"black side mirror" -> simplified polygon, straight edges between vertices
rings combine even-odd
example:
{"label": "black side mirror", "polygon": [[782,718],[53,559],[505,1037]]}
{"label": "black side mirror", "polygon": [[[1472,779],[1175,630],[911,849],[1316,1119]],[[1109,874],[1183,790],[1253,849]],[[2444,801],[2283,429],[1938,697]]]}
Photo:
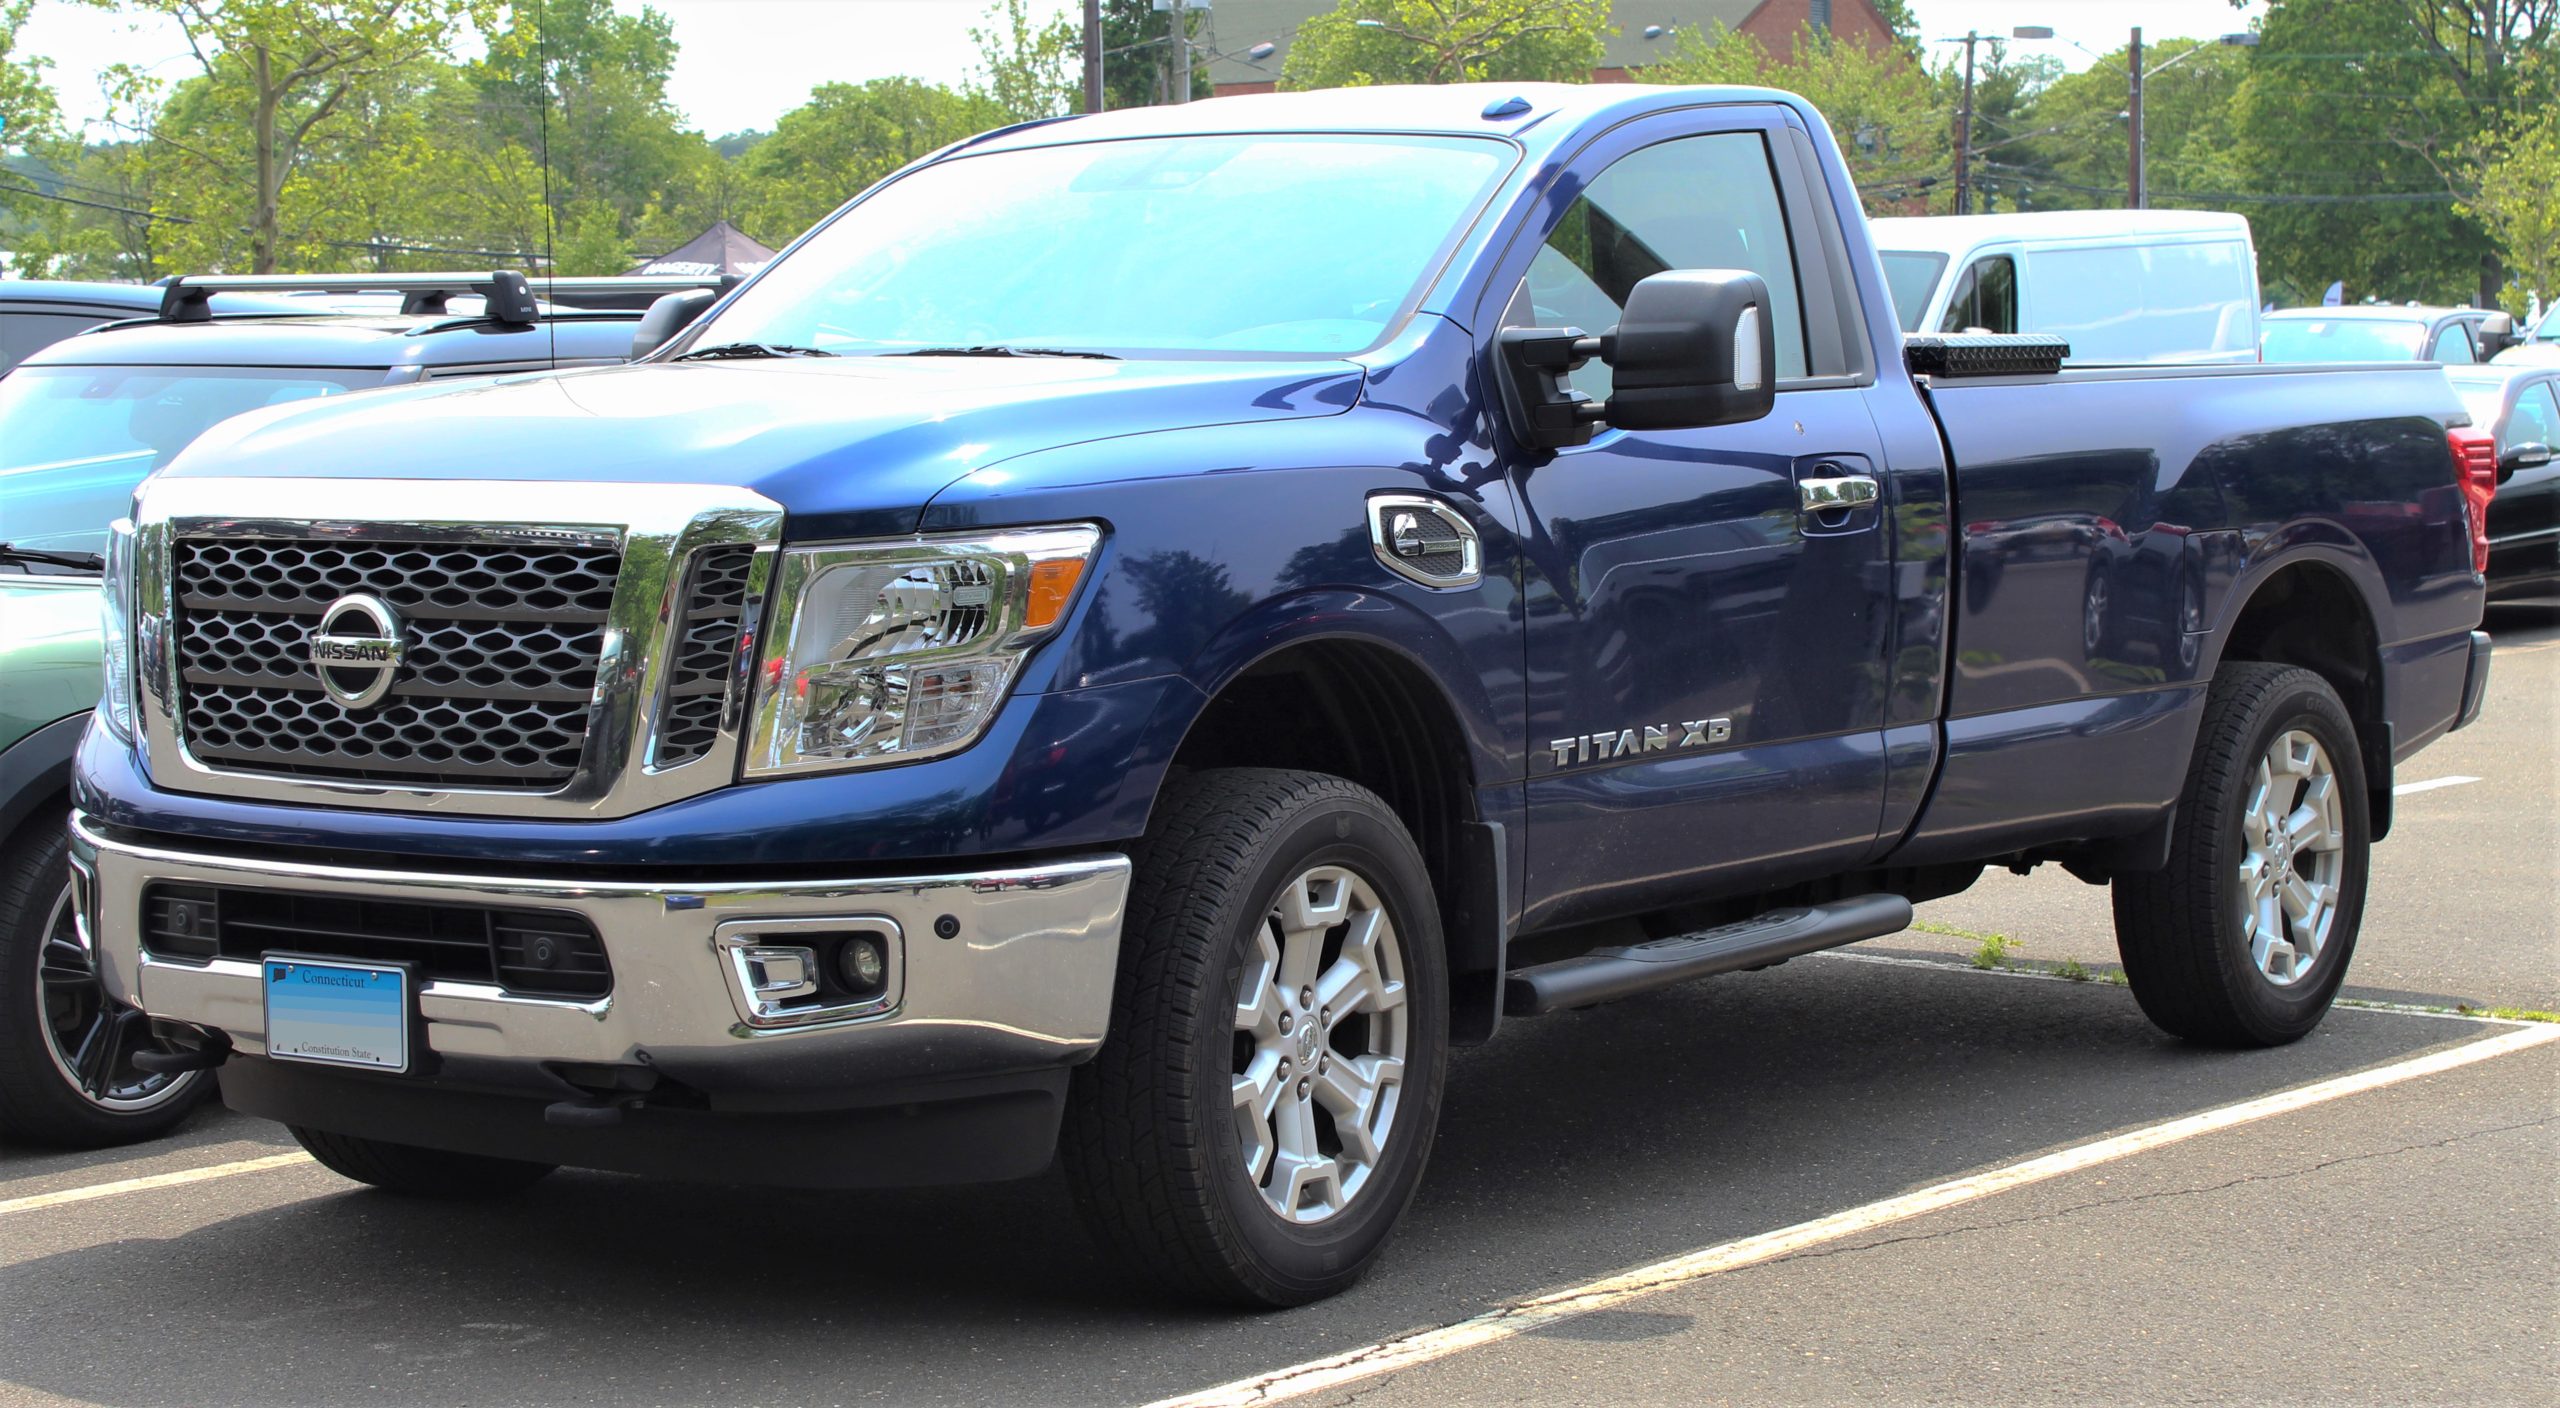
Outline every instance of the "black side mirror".
{"label": "black side mirror", "polygon": [[663,347],[714,303],[720,295],[720,290],[705,288],[666,294],[654,300],[635,327],[630,359],[637,360]]}
{"label": "black side mirror", "polygon": [[1742,423],[1764,418],[1774,408],[1775,364],[1774,328],[1766,283],[1758,274],[1735,270],[1680,270],[1642,279],[1630,293],[1617,329],[1604,342],[1604,354],[1614,372],[1614,392],[1604,406],[1607,423],[1626,430],[1673,430]]}
{"label": "black side mirror", "polygon": [[2480,358],[2484,361],[2522,342],[2511,315],[2499,311],[2488,313],[2476,330]]}
{"label": "black side mirror", "polygon": [[2513,445],[2501,456],[2498,467],[2501,483],[2508,476],[2519,470],[2543,467],[2551,463],[2554,454],[2550,445],[2539,442],[2525,442]]}
{"label": "black side mirror", "polygon": [[[1674,270],[1645,277],[1631,290],[1616,328],[1596,338],[1575,329],[1508,329],[1499,338],[1504,398],[1515,431],[1523,441],[1545,449],[1588,444],[1597,422],[1628,430],[1692,429],[1758,420],[1775,408],[1775,336],[1767,286],[1759,275],[1743,270]],[[1570,388],[1570,373],[1596,357],[1613,368],[1614,394],[1603,404]]]}

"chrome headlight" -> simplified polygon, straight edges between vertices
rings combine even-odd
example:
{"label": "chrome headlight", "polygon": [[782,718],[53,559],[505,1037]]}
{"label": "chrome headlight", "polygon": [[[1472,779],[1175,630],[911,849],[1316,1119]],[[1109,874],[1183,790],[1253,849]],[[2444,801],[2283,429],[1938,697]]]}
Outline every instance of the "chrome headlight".
{"label": "chrome headlight", "polygon": [[103,646],[103,687],[97,713],[118,738],[131,743],[135,705],[132,640],[136,529],[131,519],[118,519],[110,526],[103,556],[100,624]]}
{"label": "chrome headlight", "polygon": [[775,614],[758,671],[746,766],[748,777],[908,761],[955,751],[974,742],[993,718],[1029,649],[1062,620],[1099,544],[1099,529],[1077,524],[972,537],[790,549],[783,553],[774,577]]}

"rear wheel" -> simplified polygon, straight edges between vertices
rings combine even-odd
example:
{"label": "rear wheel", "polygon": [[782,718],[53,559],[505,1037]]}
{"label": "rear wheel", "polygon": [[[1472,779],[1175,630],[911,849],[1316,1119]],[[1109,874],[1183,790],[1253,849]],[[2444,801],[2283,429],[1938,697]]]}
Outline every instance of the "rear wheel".
{"label": "rear wheel", "polygon": [[1416,848],[1391,810],[1366,789],[1322,774],[1244,769],[1200,773],[1170,783],[1139,855],[1108,1042],[1075,1076],[1062,1151],[1081,1211],[1104,1246],[1143,1275],[1191,1297],[1262,1306],[1298,1305],[1349,1287],[1375,1259],[1418,1184],[1436,1127],[1446,1049],[1445,977],[1436,902]]}
{"label": "rear wheel", "polygon": [[2326,681],[2304,669],[2239,661],[2216,673],[2176,821],[2169,866],[2161,872],[2118,877],[2112,891],[2120,951],[2134,995],[2155,1024],[2182,1038],[2218,1045],[2274,1045],[2299,1039],[2322,1020],[2343,980],[2358,932],[2367,884],[2370,836],[2365,779],[2351,719]]}
{"label": "rear wheel", "polygon": [[149,1016],[109,998],[100,981],[95,954],[76,922],[68,873],[68,835],[58,826],[30,827],[0,849],[0,1136],[68,1147],[102,1147],[159,1137],[183,1119],[212,1087],[206,1072],[152,1073],[135,1066],[136,1055],[169,1047]]}
{"label": "rear wheel", "polygon": [[520,1191],[555,1171],[553,1165],[452,1152],[327,1132],[295,1126],[290,1131],[318,1163],[347,1178],[398,1194],[437,1199],[464,1200],[500,1197]]}

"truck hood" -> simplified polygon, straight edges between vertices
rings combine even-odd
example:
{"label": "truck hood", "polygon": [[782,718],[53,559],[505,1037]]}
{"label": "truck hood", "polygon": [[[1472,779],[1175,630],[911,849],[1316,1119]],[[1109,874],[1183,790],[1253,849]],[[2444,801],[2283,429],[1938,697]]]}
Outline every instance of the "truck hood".
{"label": "truck hood", "polygon": [[174,476],[222,476],[710,483],[754,489],[786,508],[794,537],[897,534],[912,531],[925,504],[952,481],[1025,453],[1137,433],[1338,414],[1355,403],[1362,369],[1342,361],[1115,361],[1047,358],[849,357],[766,361],[646,364],[349,396],[250,413],[222,424],[192,445],[165,473]]}

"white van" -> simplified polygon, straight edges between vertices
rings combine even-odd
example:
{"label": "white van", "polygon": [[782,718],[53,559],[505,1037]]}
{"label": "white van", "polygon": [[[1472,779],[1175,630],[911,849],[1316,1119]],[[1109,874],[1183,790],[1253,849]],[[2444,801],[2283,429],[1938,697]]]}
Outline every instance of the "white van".
{"label": "white van", "polygon": [[1906,333],[1968,331],[2050,333],[2068,339],[2074,364],[2251,362],[2257,360],[2259,292],[2254,247],[2246,218],[2237,214],[2175,210],[2104,210],[1874,220],[1871,224],[1899,321]]}

